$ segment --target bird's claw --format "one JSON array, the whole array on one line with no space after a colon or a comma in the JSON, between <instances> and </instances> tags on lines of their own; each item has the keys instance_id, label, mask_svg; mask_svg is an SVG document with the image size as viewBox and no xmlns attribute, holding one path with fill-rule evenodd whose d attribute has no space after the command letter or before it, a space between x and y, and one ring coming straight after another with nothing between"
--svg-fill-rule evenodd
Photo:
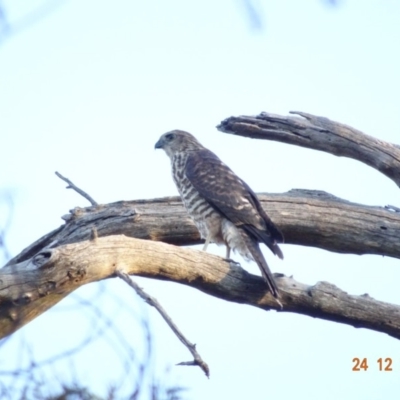
<instances>
[{"instance_id":1,"label":"bird's claw","mask_svg":"<svg viewBox=\"0 0 400 400\"><path fill-rule=\"evenodd\" d=\"M241 264L240 263L235 261L235 260L228 258L224 258L225 261L231 264L233 264L238 267L241 267Z\"/></svg>"}]
</instances>

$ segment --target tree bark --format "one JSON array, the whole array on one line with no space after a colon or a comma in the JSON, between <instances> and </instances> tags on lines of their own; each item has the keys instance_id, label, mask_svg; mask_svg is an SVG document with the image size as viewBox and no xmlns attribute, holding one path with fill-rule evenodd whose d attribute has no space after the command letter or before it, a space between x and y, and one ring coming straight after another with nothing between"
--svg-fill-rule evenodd
<instances>
[{"instance_id":1,"label":"tree bark","mask_svg":"<svg viewBox=\"0 0 400 400\"><path fill-rule=\"evenodd\" d=\"M277 307L277 303L267 291L261 278L250 274L238 266L213 255L169 245L189 245L202 243L197 230L177 197L148 200L124 201L103 205L93 203L91 207L74 209L64 217L65 224L39 239L11 260L0 271L0 338L8 335L48 309L77 288L87 283L116 276L116 271L159 279L165 279L188 285L225 300L248 304L267 310ZM286 243L316 247L340 253L377 254L400 258L400 210L392 206L385 208L355 204L320 191L294 190L283 194L260 194L261 205L284 234ZM307 118L282 117L264 113L257 117L231 117L218 126L223 131L246 136L282 141L357 159L376 168L400 185L400 148L365 135L347 126L307 114L297 113ZM293 312L383 332L400 339L400 307L371 299L368 295L351 296L329 283L321 282L313 286L302 284L282 275L277 275L277 283L282 293L283 312Z\"/></svg>"},{"instance_id":2,"label":"tree bark","mask_svg":"<svg viewBox=\"0 0 400 400\"><path fill-rule=\"evenodd\" d=\"M400 258L400 213L380 207L367 206L349 202L322 191L300 190L293 190L283 194L258 194L264 209L274 222L283 231L285 243L322 248L326 250L342 253L383 255ZM13 259L9 261L8 265L26 260L54 242L58 245L68 244L90 239L94 229L99 237L122 234L131 237L164 242L177 245L189 245L198 244L202 242L195 226L183 207L181 200L177 197L167 197L161 199L125 201L84 208L77 207L64 217L66 224L44 236L23 251Z\"/></svg>"},{"instance_id":3,"label":"tree bark","mask_svg":"<svg viewBox=\"0 0 400 400\"><path fill-rule=\"evenodd\" d=\"M2 284L0 292L1 303L0 312L0 338L10 334L55 304L74 290L85 284L115 276L116 270L129 274L172 281L190 286L213 296L229 301L251 305L267 311L273 309L284 312L293 312L386 333L396 338L400 338L400 307L374 300L367 295L351 296L329 283L320 282L313 286L306 285L279 274L275 277L281 293L282 311L268 291L262 278L249 273L234 263L230 263L220 257L197 250L181 248L163 243L131 238L121 235L116 235L65 245L52 249L45 249L30 260L3 268L0 277Z\"/></svg>"},{"instance_id":4,"label":"tree bark","mask_svg":"<svg viewBox=\"0 0 400 400\"><path fill-rule=\"evenodd\" d=\"M337 156L349 157L364 163L376 169L391 179L400 187L400 146L388 143L365 134L347 125L332 121L327 118L315 116L304 112L290 112L305 117L303 118L277 115L264 112L256 116L242 116L226 118L217 128L223 132L251 138L271 140L327 152Z\"/></svg>"}]
</instances>

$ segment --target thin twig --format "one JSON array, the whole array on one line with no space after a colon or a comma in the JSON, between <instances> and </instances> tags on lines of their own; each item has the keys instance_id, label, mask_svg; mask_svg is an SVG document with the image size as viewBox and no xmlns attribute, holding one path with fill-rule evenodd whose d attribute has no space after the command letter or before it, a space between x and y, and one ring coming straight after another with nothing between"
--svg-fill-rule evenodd
<instances>
[{"instance_id":1,"label":"thin twig","mask_svg":"<svg viewBox=\"0 0 400 400\"><path fill-rule=\"evenodd\" d=\"M90 202L92 206L97 206L98 204L93 198L84 191L71 182L68 178L66 178L56 171L55 173L57 176L68 184L67 189L72 189L74 190Z\"/></svg>"},{"instance_id":2,"label":"thin twig","mask_svg":"<svg viewBox=\"0 0 400 400\"><path fill-rule=\"evenodd\" d=\"M166 322L172 330L182 343L186 346L193 356L195 360L191 361L178 363L177 365L195 366L199 366L203 371L208 378L210 373L207 363L203 361L201 357L196 350L196 345L188 341L164 309L155 298L146 293L137 283L133 281L129 275L122 271L116 270L116 275L123 280L136 291L139 296L146 302L150 305L156 308Z\"/></svg>"}]
</instances>

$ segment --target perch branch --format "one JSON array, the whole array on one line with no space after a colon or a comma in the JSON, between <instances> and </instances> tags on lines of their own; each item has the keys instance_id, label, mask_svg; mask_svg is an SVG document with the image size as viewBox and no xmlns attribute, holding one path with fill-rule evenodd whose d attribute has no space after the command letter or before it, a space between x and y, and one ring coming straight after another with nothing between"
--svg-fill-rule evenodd
<instances>
[{"instance_id":1,"label":"perch branch","mask_svg":"<svg viewBox=\"0 0 400 400\"><path fill-rule=\"evenodd\" d=\"M245 137L277 141L326 152L339 156L349 157L364 163L376 169L391 179L400 187L400 147L365 134L347 125L321 117L302 112L290 112L303 117L282 116L264 112L256 116L241 116L228 118L221 122L217 127L220 131Z\"/></svg>"},{"instance_id":2,"label":"perch branch","mask_svg":"<svg viewBox=\"0 0 400 400\"><path fill-rule=\"evenodd\" d=\"M271 218L284 233L285 243L316 247L340 253L367 254L383 255L400 258L400 214L380 207L366 206L346 201L324 192L307 190L293 190L282 194L259 194L262 206ZM202 243L198 231L185 210L180 199L176 197L169 197L149 200L125 201L102 205L102 207L75 208L70 214L64 217L66 224L41 238L8 262L8 265L27 260L55 240L61 245L91 239L94 227L99 237L122 234L131 237L165 242L178 245L190 245Z\"/></svg>"},{"instance_id":3,"label":"perch branch","mask_svg":"<svg viewBox=\"0 0 400 400\"><path fill-rule=\"evenodd\" d=\"M131 287L132 287L141 298L150 305L156 308L156 309L160 314L174 333L182 343L186 346L193 356L195 360L188 362L182 362L176 365L184 365L199 366L203 371L209 379L209 369L208 364L204 362L199 354L196 350L196 345L191 343L183 334L165 310L157 300L153 297L148 294L134 281L126 273L116 270L116 275L124 281Z\"/></svg>"}]
</instances>

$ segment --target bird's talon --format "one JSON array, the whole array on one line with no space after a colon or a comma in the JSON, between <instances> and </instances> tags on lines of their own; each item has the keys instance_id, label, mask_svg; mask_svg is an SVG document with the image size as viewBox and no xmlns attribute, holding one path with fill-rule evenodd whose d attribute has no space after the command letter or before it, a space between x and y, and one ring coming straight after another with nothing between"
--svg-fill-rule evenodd
<instances>
[{"instance_id":1,"label":"bird's talon","mask_svg":"<svg viewBox=\"0 0 400 400\"><path fill-rule=\"evenodd\" d=\"M241 264L240 263L235 261L235 260L228 258L224 258L225 261L231 264L234 264L236 266L241 267Z\"/></svg>"}]
</instances>

